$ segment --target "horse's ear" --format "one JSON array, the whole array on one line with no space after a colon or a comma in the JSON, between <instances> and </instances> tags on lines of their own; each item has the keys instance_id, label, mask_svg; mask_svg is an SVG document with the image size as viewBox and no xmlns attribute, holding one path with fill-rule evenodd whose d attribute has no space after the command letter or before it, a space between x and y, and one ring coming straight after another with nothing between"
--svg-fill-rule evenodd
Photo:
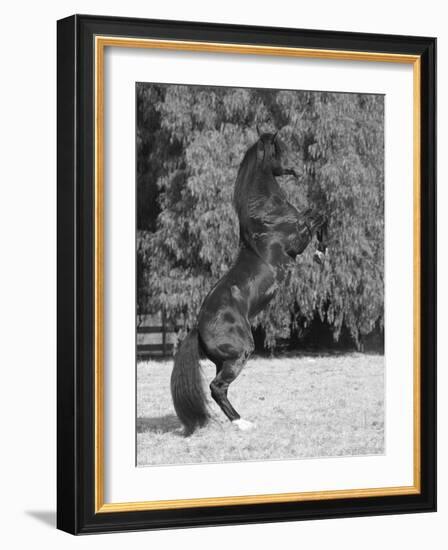
<instances>
[{"instance_id":1,"label":"horse's ear","mask_svg":"<svg viewBox=\"0 0 448 550\"><path fill-rule=\"evenodd\" d=\"M261 137L261 132L259 128L258 124L256 124L256 128L258 137Z\"/></svg>"},{"instance_id":2,"label":"horse's ear","mask_svg":"<svg viewBox=\"0 0 448 550\"><path fill-rule=\"evenodd\" d=\"M278 136L278 131L276 131L273 137L272 141L274 144Z\"/></svg>"}]
</instances>

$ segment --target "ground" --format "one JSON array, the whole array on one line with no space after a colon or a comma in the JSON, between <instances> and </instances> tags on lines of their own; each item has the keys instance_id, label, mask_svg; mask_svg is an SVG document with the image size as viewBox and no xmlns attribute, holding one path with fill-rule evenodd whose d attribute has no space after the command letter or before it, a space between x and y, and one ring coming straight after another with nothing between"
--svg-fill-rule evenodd
<instances>
[{"instance_id":1,"label":"ground","mask_svg":"<svg viewBox=\"0 0 448 550\"><path fill-rule=\"evenodd\" d=\"M383 355L358 354L271 358L252 358L234 383L230 386L229 397L243 418L255 423L255 428L247 432L241 432L227 420L215 404L211 403L212 421L189 437L185 437L174 410L169 390L172 361L148 361L137 364L137 462L138 466L160 464L179 464L209 462L384 454L384 359ZM204 360L202 366L207 386L214 375L215 366Z\"/></svg>"}]
</instances>

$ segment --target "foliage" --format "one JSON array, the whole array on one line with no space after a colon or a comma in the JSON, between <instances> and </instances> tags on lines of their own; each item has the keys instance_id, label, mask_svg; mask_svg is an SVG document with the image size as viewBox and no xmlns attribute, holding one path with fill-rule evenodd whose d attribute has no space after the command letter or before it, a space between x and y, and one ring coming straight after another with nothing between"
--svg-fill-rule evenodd
<instances>
[{"instance_id":1,"label":"foliage","mask_svg":"<svg viewBox=\"0 0 448 550\"><path fill-rule=\"evenodd\" d=\"M194 325L199 308L206 294L233 262L238 248L237 220L231 201L236 174L245 151L257 138L256 124L264 131L278 131L295 158L295 166L301 174L298 181L291 177L282 178L281 184L291 201L299 210L310 206L326 212L329 220L329 259L322 270L312 262L313 244L291 266L289 276L269 307L256 318L253 324L264 329L266 346L273 349L279 338L300 337L317 316L331 327L334 339L338 339L344 326L356 344L377 325L383 324L384 162L383 124L384 110L383 97L376 95L232 88L217 88L171 85L137 84L138 286L140 310L151 312L165 310L168 318L189 328Z\"/></svg>"}]
</instances>

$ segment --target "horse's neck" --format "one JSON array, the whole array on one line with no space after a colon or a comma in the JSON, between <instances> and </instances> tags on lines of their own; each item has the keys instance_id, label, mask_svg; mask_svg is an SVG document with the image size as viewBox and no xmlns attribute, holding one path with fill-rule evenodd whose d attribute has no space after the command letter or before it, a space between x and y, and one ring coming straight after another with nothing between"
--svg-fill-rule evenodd
<instances>
[{"instance_id":1,"label":"horse's neck","mask_svg":"<svg viewBox=\"0 0 448 550\"><path fill-rule=\"evenodd\" d=\"M249 177L246 177L244 182L240 189L239 199L243 204L252 198L257 197L264 197L269 198L272 194L282 193L281 189L277 181L272 172L259 168L253 170Z\"/></svg>"}]
</instances>

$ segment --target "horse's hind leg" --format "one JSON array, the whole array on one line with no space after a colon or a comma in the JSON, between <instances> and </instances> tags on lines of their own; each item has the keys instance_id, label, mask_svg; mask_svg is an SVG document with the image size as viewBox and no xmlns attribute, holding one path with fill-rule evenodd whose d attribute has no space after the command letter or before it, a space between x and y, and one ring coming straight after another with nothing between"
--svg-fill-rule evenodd
<instances>
[{"instance_id":1,"label":"horse's hind leg","mask_svg":"<svg viewBox=\"0 0 448 550\"><path fill-rule=\"evenodd\" d=\"M252 351L246 352L236 359L225 360L218 369L217 375L210 384L211 394L213 398L230 421L242 430L250 429L253 425L249 422L242 419L230 402L228 398L228 389L230 384L234 381L241 371L246 363Z\"/></svg>"}]
</instances>

